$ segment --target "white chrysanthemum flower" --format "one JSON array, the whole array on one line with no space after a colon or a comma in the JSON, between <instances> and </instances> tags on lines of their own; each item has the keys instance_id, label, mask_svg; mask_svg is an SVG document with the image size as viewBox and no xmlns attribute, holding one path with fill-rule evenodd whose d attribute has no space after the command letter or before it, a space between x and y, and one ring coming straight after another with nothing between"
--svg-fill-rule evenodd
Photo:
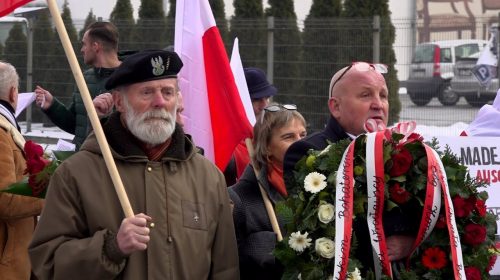
<instances>
[{"instance_id":1,"label":"white chrysanthemum flower","mask_svg":"<svg viewBox=\"0 0 500 280\"><path fill-rule=\"evenodd\" d=\"M312 193L316 193L324 189L327 185L326 178L323 174L316 172L311 172L305 177L304 182L304 187L306 191L308 191Z\"/></svg>"},{"instance_id":2,"label":"white chrysanthemum flower","mask_svg":"<svg viewBox=\"0 0 500 280\"><path fill-rule=\"evenodd\" d=\"M330 148L331 148L332 144L329 145L323 150L317 155L320 156L321 156L329 152Z\"/></svg>"},{"instance_id":3,"label":"white chrysanthemum flower","mask_svg":"<svg viewBox=\"0 0 500 280\"><path fill-rule=\"evenodd\" d=\"M335 251L335 246L334 242L331 239L323 237L318 239L315 242L315 249L318 254L323 257L326 258L330 259L334 257Z\"/></svg>"},{"instance_id":4,"label":"white chrysanthemum flower","mask_svg":"<svg viewBox=\"0 0 500 280\"><path fill-rule=\"evenodd\" d=\"M332 204L324 202L325 203L321 203L318 209L318 218L322 223L327 224L333 220L334 220L335 216L335 208Z\"/></svg>"},{"instance_id":5,"label":"white chrysanthemum flower","mask_svg":"<svg viewBox=\"0 0 500 280\"><path fill-rule=\"evenodd\" d=\"M299 231L291 234L289 241L289 246L294 250L298 252L303 252L306 248L310 246L311 244L312 239L308 237L308 232L303 233L302 235Z\"/></svg>"},{"instance_id":6,"label":"white chrysanthemum flower","mask_svg":"<svg viewBox=\"0 0 500 280\"><path fill-rule=\"evenodd\" d=\"M360 280L362 279L361 276L360 272L358 268L354 268L356 269L353 272L349 272L347 276L347 279L345 280Z\"/></svg>"}]
</instances>

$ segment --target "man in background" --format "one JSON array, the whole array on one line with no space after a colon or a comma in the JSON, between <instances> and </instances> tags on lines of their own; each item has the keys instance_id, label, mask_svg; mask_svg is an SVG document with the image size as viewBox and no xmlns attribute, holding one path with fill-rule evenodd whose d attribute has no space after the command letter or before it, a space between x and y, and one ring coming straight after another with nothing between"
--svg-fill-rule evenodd
<instances>
[{"instance_id":1,"label":"man in background","mask_svg":"<svg viewBox=\"0 0 500 280\"><path fill-rule=\"evenodd\" d=\"M83 72L83 75L91 95L92 99L101 94L107 92L104 86L109 77L121 63L118 57L118 44L119 40L117 28L111 22L95 22L88 27L83 37L81 51L85 64L93 67ZM36 102L53 123L65 131L75 135L73 142L78 150L90 131L90 126L87 115L81 95L77 87L75 87L71 104L67 107L56 98L47 90L39 86L35 88L36 98Z\"/></svg>"}]
</instances>

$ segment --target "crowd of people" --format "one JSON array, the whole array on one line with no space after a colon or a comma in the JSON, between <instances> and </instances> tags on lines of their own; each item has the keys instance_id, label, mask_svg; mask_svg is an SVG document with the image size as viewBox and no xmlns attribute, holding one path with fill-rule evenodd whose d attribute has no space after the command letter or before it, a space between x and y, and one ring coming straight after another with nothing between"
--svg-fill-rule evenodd
<instances>
[{"instance_id":1,"label":"crowd of people","mask_svg":"<svg viewBox=\"0 0 500 280\"><path fill-rule=\"evenodd\" d=\"M332 76L328 93L329 120L323 131L306 136L306 122L296 105L271 103L269 99L279 91L267 81L264 71L257 68L245 68L245 74L256 118L253 134L253 149L247 149L243 143L233 152L233 159L224 173L202 155L202 151L184 130L183 104L177 76L184 64L174 51L152 50L129 53L124 58L118 55L118 32L112 23L98 22L89 26L84 35L81 49L85 63L91 67L84 75L122 180L135 214L125 218L95 135L92 131L79 92L75 90L72 104L67 108L47 90L39 86L36 90L36 102L43 112L60 128L75 135L74 141L79 151L63 162L52 175L45 200L0 192L0 274L2 279L142 279L281 279L282 267L272 254L278 239L267 212L261 188L272 204L287 198L287 185L292 184L295 165L310 149L321 150L331 143L344 139L352 139L365 132L364 126L368 118L387 126L389 104L387 86L383 75L388 70L384 65L357 62L343 68ZM0 62L0 189L22 179L26 164L23 148L25 141L14 116L17 100L19 79L14 67L7 62ZM411 219L398 213L389 213L383 218L389 256L394 263L409 255L417 229ZM359 238L357 258L362 261L365 270L374 267L369 238ZM353 222L358 235L369 235L366 223ZM284 230L283 221L278 217L279 227Z\"/></svg>"}]
</instances>

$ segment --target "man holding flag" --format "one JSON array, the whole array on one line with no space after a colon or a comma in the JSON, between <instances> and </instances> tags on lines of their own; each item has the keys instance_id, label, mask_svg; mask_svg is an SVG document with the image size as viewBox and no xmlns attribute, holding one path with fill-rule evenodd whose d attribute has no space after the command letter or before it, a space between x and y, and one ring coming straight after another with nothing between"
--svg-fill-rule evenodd
<instances>
[{"instance_id":1,"label":"man holding flag","mask_svg":"<svg viewBox=\"0 0 500 280\"><path fill-rule=\"evenodd\" d=\"M132 55L125 60L112 75L106 84L106 88L111 91L117 111L111 115L103 128L133 208L138 214L125 218L114 190L94 134L90 135L84 143L80 151L60 165L51 179L46 198L48 207L43 212L30 248L30 255L34 272L39 279L166 279L239 279L236 241L227 191L223 175L213 164L197 153L194 145L175 122L179 88L177 82L177 75L183 64L175 52L149 50Z\"/></svg>"}]
</instances>

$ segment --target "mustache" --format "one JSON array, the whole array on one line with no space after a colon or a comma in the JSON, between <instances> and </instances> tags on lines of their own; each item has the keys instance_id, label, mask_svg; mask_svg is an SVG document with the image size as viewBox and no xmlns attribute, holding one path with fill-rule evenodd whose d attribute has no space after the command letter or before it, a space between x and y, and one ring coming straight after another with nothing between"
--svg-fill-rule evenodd
<instances>
[{"instance_id":1,"label":"mustache","mask_svg":"<svg viewBox=\"0 0 500 280\"><path fill-rule=\"evenodd\" d=\"M160 119L168 121L172 118L171 114L165 110L161 109L158 110L150 111L143 114L142 119L143 120L156 119Z\"/></svg>"}]
</instances>

